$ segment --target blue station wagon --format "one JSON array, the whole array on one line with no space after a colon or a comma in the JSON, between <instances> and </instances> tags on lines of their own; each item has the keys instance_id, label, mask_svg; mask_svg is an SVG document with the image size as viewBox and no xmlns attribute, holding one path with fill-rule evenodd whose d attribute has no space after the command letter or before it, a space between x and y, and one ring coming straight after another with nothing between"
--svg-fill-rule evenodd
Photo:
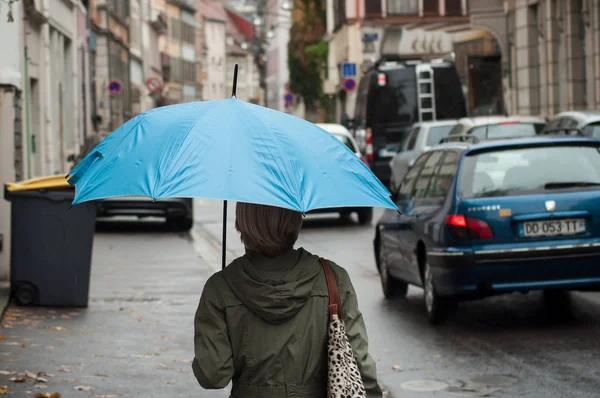
<instances>
[{"instance_id":1,"label":"blue station wagon","mask_svg":"<svg viewBox=\"0 0 600 398\"><path fill-rule=\"evenodd\" d=\"M396 192L392 193L401 213L387 209L376 225L374 241L375 257L385 297L406 295L409 283L423 288L427 314L431 323L441 322L461 299L475 299L506 292L540 290L550 297L566 297L568 290L600 290L600 142L590 138L538 136L529 138L464 142L446 142L422 154L410 169Z\"/></svg>"}]
</instances>

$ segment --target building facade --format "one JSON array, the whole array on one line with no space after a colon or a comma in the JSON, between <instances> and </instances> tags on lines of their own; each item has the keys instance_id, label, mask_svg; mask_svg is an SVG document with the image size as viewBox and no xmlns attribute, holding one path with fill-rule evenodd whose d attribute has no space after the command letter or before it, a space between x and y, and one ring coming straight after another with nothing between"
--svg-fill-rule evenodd
<instances>
[{"instance_id":1,"label":"building facade","mask_svg":"<svg viewBox=\"0 0 600 398\"><path fill-rule=\"evenodd\" d=\"M271 108L282 111L291 111L295 103L284 100L288 91L289 74L288 61L288 43L290 39L290 31L292 15L291 11L282 9L280 0L266 0L266 24L267 33L270 37L267 47L267 57L266 76L267 98L266 105Z\"/></svg>"},{"instance_id":2,"label":"building facade","mask_svg":"<svg viewBox=\"0 0 600 398\"><path fill-rule=\"evenodd\" d=\"M203 2L203 23L205 43L205 48L204 67L206 71L206 78L203 89L203 99L208 100L223 99L230 95L226 91L226 84L227 72L226 68L227 38L227 16L220 2Z\"/></svg>"}]
</instances>

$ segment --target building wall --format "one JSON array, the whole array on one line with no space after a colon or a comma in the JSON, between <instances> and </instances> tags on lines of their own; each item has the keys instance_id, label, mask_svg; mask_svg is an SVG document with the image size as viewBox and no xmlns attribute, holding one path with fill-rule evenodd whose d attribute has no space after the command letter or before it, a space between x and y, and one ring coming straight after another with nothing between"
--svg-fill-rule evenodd
<instances>
[{"instance_id":1,"label":"building wall","mask_svg":"<svg viewBox=\"0 0 600 398\"><path fill-rule=\"evenodd\" d=\"M205 63L205 69L207 72L207 79L204 88L204 100L222 99L227 97L226 88L226 26L225 22L216 21L206 19L204 23L204 31L207 48Z\"/></svg>"}]
</instances>

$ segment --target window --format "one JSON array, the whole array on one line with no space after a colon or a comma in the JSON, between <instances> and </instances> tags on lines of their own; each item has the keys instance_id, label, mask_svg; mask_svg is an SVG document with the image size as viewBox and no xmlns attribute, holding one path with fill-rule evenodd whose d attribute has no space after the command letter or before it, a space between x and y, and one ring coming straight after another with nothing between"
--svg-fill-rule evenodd
<instances>
[{"instance_id":1,"label":"window","mask_svg":"<svg viewBox=\"0 0 600 398\"><path fill-rule=\"evenodd\" d=\"M559 127L562 128L574 128L577 126L577 122L574 120L568 117L566 117L560 119Z\"/></svg>"},{"instance_id":2,"label":"window","mask_svg":"<svg viewBox=\"0 0 600 398\"><path fill-rule=\"evenodd\" d=\"M461 16L463 12L462 9L462 0L445 0L445 15L448 16Z\"/></svg>"},{"instance_id":3,"label":"window","mask_svg":"<svg viewBox=\"0 0 600 398\"><path fill-rule=\"evenodd\" d=\"M417 15L419 10L418 9L418 0L387 0L387 15L396 15L400 14L409 15Z\"/></svg>"},{"instance_id":4,"label":"window","mask_svg":"<svg viewBox=\"0 0 600 398\"><path fill-rule=\"evenodd\" d=\"M194 26L184 22L181 22L180 26L181 32L181 40L184 42L191 44L195 44L195 37L196 35L195 30L196 30Z\"/></svg>"},{"instance_id":5,"label":"window","mask_svg":"<svg viewBox=\"0 0 600 398\"><path fill-rule=\"evenodd\" d=\"M195 63L183 60L182 62L181 60L182 78L183 81L191 82L195 82L196 80L196 65Z\"/></svg>"},{"instance_id":6,"label":"window","mask_svg":"<svg viewBox=\"0 0 600 398\"><path fill-rule=\"evenodd\" d=\"M333 0L334 18L334 27L337 28L346 22L346 0Z\"/></svg>"},{"instance_id":7,"label":"window","mask_svg":"<svg viewBox=\"0 0 600 398\"><path fill-rule=\"evenodd\" d=\"M407 145L406 150L409 151L413 150L416 144L420 130L420 127L415 127L417 128L414 128L407 143Z\"/></svg>"},{"instance_id":8,"label":"window","mask_svg":"<svg viewBox=\"0 0 600 398\"><path fill-rule=\"evenodd\" d=\"M599 189L592 184L600 184L600 152L596 146L557 145L551 146L542 146L502 149L490 152L478 153L465 157L461 173L459 187L459 194L463 197L487 197L552 192L559 192L566 189L585 189L586 184L593 189Z\"/></svg>"},{"instance_id":9,"label":"window","mask_svg":"<svg viewBox=\"0 0 600 398\"><path fill-rule=\"evenodd\" d=\"M451 187L458 168L458 162L459 158L457 153L452 151L447 151L443 159L432 187L427 194L427 197L434 198L445 198Z\"/></svg>"},{"instance_id":10,"label":"window","mask_svg":"<svg viewBox=\"0 0 600 398\"><path fill-rule=\"evenodd\" d=\"M430 153L425 153L418 158L415 163L405 176L403 180L398 194L398 198L404 200L411 199L413 195L413 189L415 185L416 180L421 170L423 165L430 155Z\"/></svg>"},{"instance_id":11,"label":"window","mask_svg":"<svg viewBox=\"0 0 600 398\"><path fill-rule=\"evenodd\" d=\"M129 0L110 0L109 7L110 11L120 19L124 22L130 15L130 11Z\"/></svg>"},{"instance_id":12,"label":"window","mask_svg":"<svg viewBox=\"0 0 600 398\"><path fill-rule=\"evenodd\" d=\"M180 59L176 57L169 56L170 73L170 80L175 81L182 81L182 66L181 59Z\"/></svg>"},{"instance_id":13,"label":"window","mask_svg":"<svg viewBox=\"0 0 600 398\"><path fill-rule=\"evenodd\" d=\"M426 196L431 180L435 173L438 164L444 152L442 151L433 152L427 160L415 184L414 193L414 197L418 199Z\"/></svg>"},{"instance_id":14,"label":"window","mask_svg":"<svg viewBox=\"0 0 600 398\"><path fill-rule=\"evenodd\" d=\"M170 32L170 36L173 40L177 40L177 41L181 40L181 27L182 25L180 20L172 17L169 26Z\"/></svg>"},{"instance_id":15,"label":"window","mask_svg":"<svg viewBox=\"0 0 600 398\"><path fill-rule=\"evenodd\" d=\"M426 143L427 146L433 146L439 144L443 138L447 137L454 125L448 125L446 126L441 126L431 127L429 130Z\"/></svg>"},{"instance_id":16,"label":"window","mask_svg":"<svg viewBox=\"0 0 600 398\"><path fill-rule=\"evenodd\" d=\"M423 0L423 13L424 15L433 16L439 16L439 0Z\"/></svg>"},{"instance_id":17,"label":"window","mask_svg":"<svg viewBox=\"0 0 600 398\"><path fill-rule=\"evenodd\" d=\"M381 17L382 15L382 0L372 0L370 1L365 1L365 14L368 16Z\"/></svg>"},{"instance_id":18,"label":"window","mask_svg":"<svg viewBox=\"0 0 600 398\"><path fill-rule=\"evenodd\" d=\"M527 123L505 123L507 124L484 125L475 127L471 129L470 134L481 139L490 138L501 138L518 137L535 136L544 126L543 124Z\"/></svg>"},{"instance_id":19,"label":"window","mask_svg":"<svg viewBox=\"0 0 600 398\"><path fill-rule=\"evenodd\" d=\"M592 137L598 139L600 139L600 123L595 123L587 125L583 130L584 132L584 135Z\"/></svg>"}]
</instances>

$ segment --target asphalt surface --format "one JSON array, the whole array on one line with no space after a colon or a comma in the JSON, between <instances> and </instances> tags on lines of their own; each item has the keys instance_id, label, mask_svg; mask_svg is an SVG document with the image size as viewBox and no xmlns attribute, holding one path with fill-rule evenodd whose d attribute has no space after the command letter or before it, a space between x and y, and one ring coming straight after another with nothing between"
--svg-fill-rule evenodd
<instances>
[{"instance_id":1,"label":"asphalt surface","mask_svg":"<svg viewBox=\"0 0 600 398\"><path fill-rule=\"evenodd\" d=\"M10 397L29 397L39 393L59 392L64 397L227 397L227 391L203 391L191 374L190 363L193 356L193 316L202 287L207 278L221 267L222 201L195 200L197 225L191 234L174 233L155 223L101 223L95 238L89 308L85 309L33 308L11 305L0 327L0 386L7 385ZM600 389L600 300L596 294L574 295L572 317L565 317L543 308L540 294L518 294L461 304L457 314L444 325L433 327L426 322L421 289L411 288L406 299L385 300L382 295L372 253L373 226L360 227L355 223L342 223L334 216L306 217L299 244L314 253L330 258L346 268L352 277L367 324L371 354L377 361L380 380L390 397L450 397L454 396L527 397L598 397ZM228 261L242 253L243 248L233 227L234 204L230 203L228 229ZM34 380L39 371L42 379Z\"/></svg>"}]
</instances>

